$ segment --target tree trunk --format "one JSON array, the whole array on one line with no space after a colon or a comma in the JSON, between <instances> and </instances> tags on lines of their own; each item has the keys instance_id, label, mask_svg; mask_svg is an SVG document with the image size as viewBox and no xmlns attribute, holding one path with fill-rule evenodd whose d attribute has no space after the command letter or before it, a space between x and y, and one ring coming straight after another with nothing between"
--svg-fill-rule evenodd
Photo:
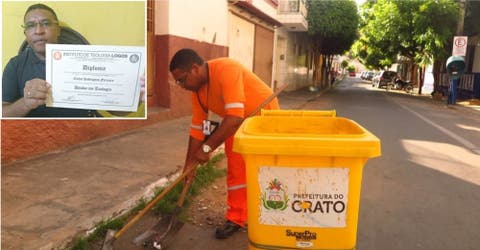
<instances>
[{"instance_id":1,"label":"tree trunk","mask_svg":"<svg viewBox=\"0 0 480 250\"><path fill-rule=\"evenodd\" d=\"M327 85L330 86L333 82L332 66L333 62L333 55L328 55L327 58Z\"/></svg>"},{"instance_id":2,"label":"tree trunk","mask_svg":"<svg viewBox=\"0 0 480 250\"><path fill-rule=\"evenodd\" d=\"M317 87L320 77L321 65L321 57L318 51L314 51L313 62L314 62L314 66L312 78L312 87Z\"/></svg>"},{"instance_id":3,"label":"tree trunk","mask_svg":"<svg viewBox=\"0 0 480 250\"><path fill-rule=\"evenodd\" d=\"M318 61L318 70L317 81L316 81L320 86L317 87L322 88L323 88L323 84L322 80L323 78L324 60L323 55L319 54Z\"/></svg>"},{"instance_id":4,"label":"tree trunk","mask_svg":"<svg viewBox=\"0 0 480 250\"><path fill-rule=\"evenodd\" d=\"M418 66L416 63L411 63L410 70L411 78L415 88L419 86L419 79L417 70ZM411 60L412 62L414 61L412 60Z\"/></svg>"},{"instance_id":5,"label":"tree trunk","mask_svg":"<svg viewBox=\"0 0 480 250\"><path fill-rule=\"evenodd\" d=\"M432 72L434 80L434 87L433 92L439 92L440 80L440 74L441 64L441 60L435 60L433 66Z\"/></svg>"},{"instance_id":6,"label":"tree trunk","mask_svg":"<svg viewBox=\"0 0 480 250\"><path fill-rule=\"evenodd\" d=\"M421 95L422 93L422 88L424 84L424 78L425 70L425 66L421 66L420 68L419 66L419 87L418 94Z\"/></svg>"},{"instance_id":7,"label":"tree trunk","mask_svg":"<svg viewBox=\"0 0 480 250\"><path fill-rule=\"evenodd\" d=\"M327 85L328 83L328 79L327 68L328 60L326 55L322 55L322 62L321 79L321 85L323 90Z\"/></svg>"}]
</instances>

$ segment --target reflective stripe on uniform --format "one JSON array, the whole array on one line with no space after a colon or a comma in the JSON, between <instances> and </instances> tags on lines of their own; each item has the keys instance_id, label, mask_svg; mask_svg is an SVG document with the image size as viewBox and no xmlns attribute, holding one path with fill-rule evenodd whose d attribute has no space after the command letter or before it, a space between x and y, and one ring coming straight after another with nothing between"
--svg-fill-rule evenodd
<instances>
[{"instance_id":1,"label":"reflective stripe on uniform","mask_svg":"<svg viewBox=\"0 0 480 250\"><path fill-rule=\"evenodd\" d=\"M202 126L200 125L193 125L192 123L191 128L193 129L202 130Z\"/></svg>"},{"instance_id":2,"label":"reflective stripe on uniform","mask_svg":"<svg viewBox=\"0 0 480 250\"><path fill-rule=\"evenodd\" d=\"M244 103L238 102L236 103L231 103L225 104L225 109L236 108L244 108Z\"/></svg>"},{"instance_id":3,"label":"reflective stripe on uniform","mask_svg":"<svg viewBox=\"0 0 480 250\"><path fill-rule=\"evenodd\" d=\"M236 190L244 188L248 187L247 186L246 184L242 184L233 186L227 188L227 190L231 191L232 190Z\"/></svg>"}]
</instances>

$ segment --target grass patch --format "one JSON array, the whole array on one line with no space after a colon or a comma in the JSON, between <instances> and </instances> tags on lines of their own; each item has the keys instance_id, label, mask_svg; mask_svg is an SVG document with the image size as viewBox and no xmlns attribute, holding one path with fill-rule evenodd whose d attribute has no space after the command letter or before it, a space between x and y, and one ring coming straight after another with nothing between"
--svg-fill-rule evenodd
<instances>
[{"instance_id":1,"label":"grass patch","mask_svg":"<svg viewBox=\"0 0 480 250\"><path fill-rule=\"evenodd\" d=\"M136 206L127 213L119 217L106 220L103 220L96 225L95 229L92 233L87 236L83 237L76 237L67 249L74 250L85 250L92 249L92 242L103 242L105 238L106 234L109 229L116 230L120 230L128 221L128 219L136 214L146 206L146 202L144 198L138 200Z\"/></svg>"},{"instance_id":2,"label":"grass patch","mask_svg":"<svg viewBox=\"0 0 480 250\"><path fill-rule=\"evenodd\" d=\"M190 201L190 197L197 194L203 188L207 186L215 180L216 178L221 177L226 175L226 170L217 168L216 164L226 156L223 154L218 154L213 157L205 164L197 168L195 177L195 181L193 182L187 195L185 201L185 205L188 205ZM171 214L176 206L176 202L178 199L183 188L183 183L179 183L160 201L154 206L153 211L158 214ZM156 196L164 190L161 188L156 191Z\"/></svg>"},{"instance_id":3,"label":"grass patch","mask_svg":"<svg viewBox=\"0 0 480 250\"><path fill-rule=\"evenodd\" d=\"M118 231L134 216L140 211L152 200L160 194L165 188L159 188L155 191L155 195L148 202L143 198L136 202L135 207L125 214L116 218L100 221L95 227L94 232L87 236L83 237L75 237L69 247L65 248L71 250L85 250L92 249L92 245L98 244L102 244L108 230L110 229ZM197 195L199 191L213 182L216 178L221 177L226 175L226 169L219 169L215 165L225 157L224 153L220 153L211 158L207 163L197 168L195 179L185 200L185 205L189 204L191 195ZM173 212L183 187L183 183L179 183L162 199L151 210L158 214L168 214ZM185 220L185 215L178 216L181 220Z\"/></svg>"}]
</instances>

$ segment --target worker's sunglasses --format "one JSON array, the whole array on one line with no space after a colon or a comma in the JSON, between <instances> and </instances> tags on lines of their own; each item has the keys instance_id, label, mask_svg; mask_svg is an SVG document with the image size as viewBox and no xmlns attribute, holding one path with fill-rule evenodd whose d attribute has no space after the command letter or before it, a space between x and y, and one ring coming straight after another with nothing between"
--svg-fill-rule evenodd
<instances>
[{"instance_id":1,"label":"worker's sunglasses","mask_svg":"<svg viewBox=\"0 0 480 250\"><path fill-rule=\"evenodd\" d=\"M23 25L22 26L23 29L28 32L35 30L38 24L41 28L49 28L53 25L57 25L58 23L59 22L48 20L50 19L46 19L38 22L28 22Z\"/></svg>"}]
</instances>

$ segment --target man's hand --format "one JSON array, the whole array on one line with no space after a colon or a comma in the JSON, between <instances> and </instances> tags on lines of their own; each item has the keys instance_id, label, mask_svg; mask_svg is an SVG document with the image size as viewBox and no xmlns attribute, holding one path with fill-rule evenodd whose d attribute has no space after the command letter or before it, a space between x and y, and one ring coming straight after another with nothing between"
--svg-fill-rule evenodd
<instances>
[{"instance_id":1,"label":"man's hand","mask_svg":"<svg viewBox=\"0 0 480 250\"><path fill-rule=\"evenodd\" d=\"M26 82L23 90L24 94L24 97L19 99L12 103L6 102L2 102L2 117L22 117L26 116L29 112L37 107L46 103L47 97L51 87L46 81L41 79L36 78Z\"/></svg>"},{"instance_id":2,"label":"man's hand","mask_svg":"<svg viewBox=\"0 0 480 250\"><path fill-rule=\"evenodd\" d=\"M198 163L190 163L192 164L185 165L183 169L183 172L187 172L186 171L191 169L191 171L187 176L186 174L185 181L186 183L190 183L194 181L195 177L196 169Z\"/></svg>"},{"instance_id":3,"label":"man's hand","mask_svg":"<svg viewBox=\"0 0 480 250\"><path fill-rule=\"evenodd\" d=\"M45 80L37 78L36 78L26 82L24 90L24 96L23 100L25 107L26 107L30 110L34 109L41 105L45 105L46 101L51 85L46 82Z\"/></svg>"},{"instance_id":4,"label":"man's hand","mask_svg":"<svg viewBox=\"0 0 480 250\"><path fill-rule=\"evenodd\" d=\"M208 162L210 158L210 153L206 153L200 148L195 154L195 158L198 162L202 164Z\"/></svg>"},{"instance_id":5,"label":"man's hand","mask_svg":"<svg viewBox=\"0 0 480 250\"><path fill-rule=\"evenodd\" d=\"M195 163L191 163L184 166L184 172L188 170L186 169L192 168L196 168L198 164L203 164L209 161L211 153L207 153L203 152L201 145L198 150L194 153L194 156L192 160ZM195 178L195 170L193 170L190 174L186 176L185 180L189 183L193 181Z\"/></svg>"}]
</instances>

